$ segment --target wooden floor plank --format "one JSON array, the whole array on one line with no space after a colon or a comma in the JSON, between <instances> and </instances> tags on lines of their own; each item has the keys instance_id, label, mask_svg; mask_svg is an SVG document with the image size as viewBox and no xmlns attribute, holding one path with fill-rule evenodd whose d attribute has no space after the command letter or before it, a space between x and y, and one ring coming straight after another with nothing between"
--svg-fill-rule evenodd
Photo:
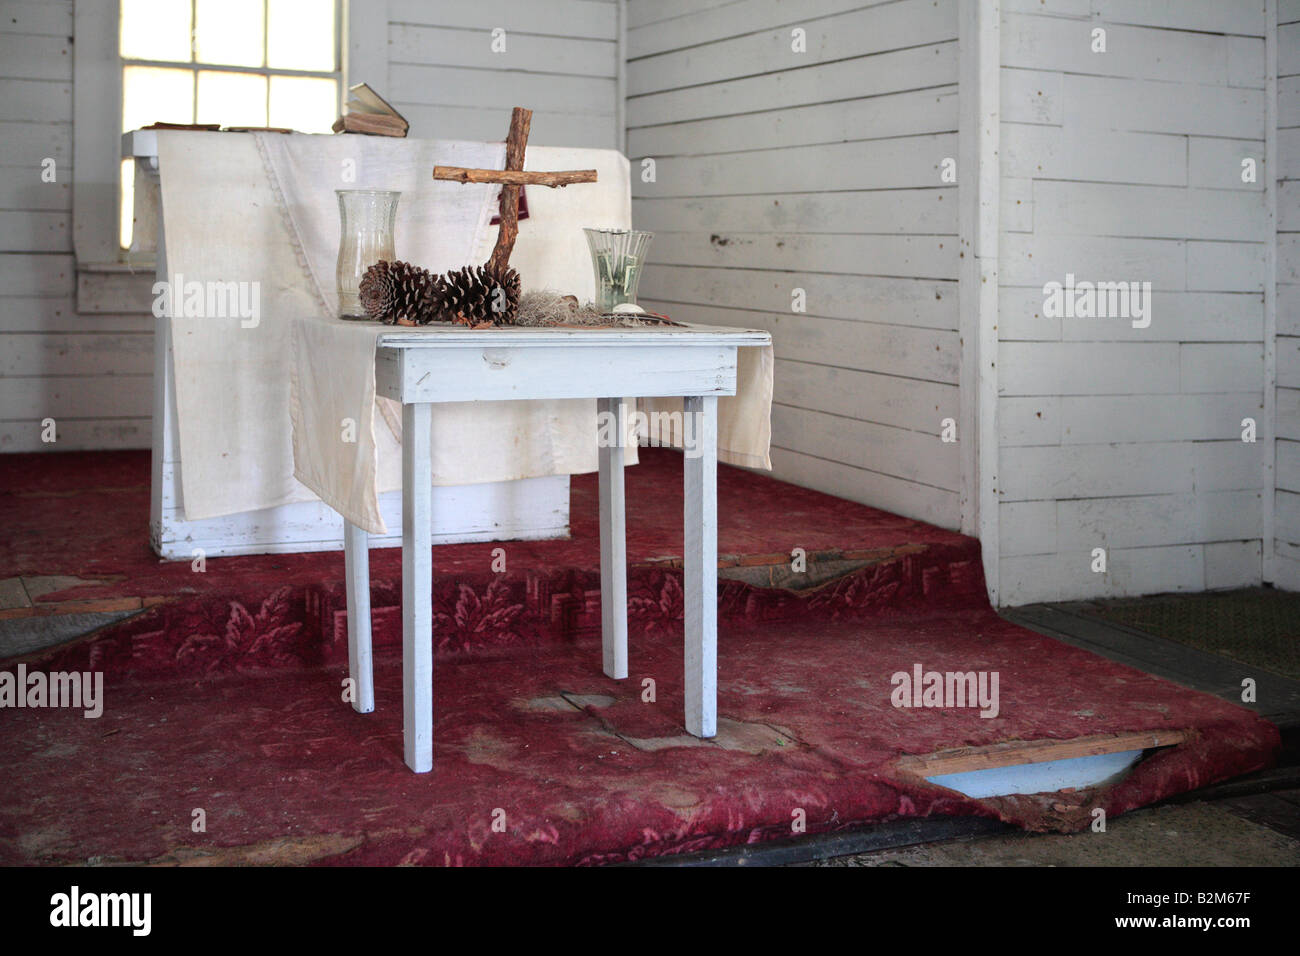
<instances>
[{"instance_id":1,"label":"wooden floor plank","mask_svg":"<svg viewBox=\"0 0 1300 956\"><path fill-rule=\"evenodd\" d=\"M903 757L896 763L899 770L927 777L1046 762L1176 745L1188 739L1185 731L1149 731L1058 740L1014 741L985 747L963 748L919 756Z\"/></svg>"}]
</instances>

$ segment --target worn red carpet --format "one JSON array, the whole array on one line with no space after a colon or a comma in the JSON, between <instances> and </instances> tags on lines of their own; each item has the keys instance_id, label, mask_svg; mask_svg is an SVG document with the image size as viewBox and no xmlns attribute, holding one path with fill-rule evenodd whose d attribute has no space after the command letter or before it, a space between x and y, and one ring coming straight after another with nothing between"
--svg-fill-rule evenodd
<instances>
[{"instance_id":1,"label":"worn red carpet","mask_svg":"<svg viewBox=\"0 0 1300 956\"><path fill-rule=\"evenodd\" d=\"M575 478L570 541L507 544L507 574L491 573L491 544L442 547L435 553L435 769L415 776L401 762L400 658L395 647L400 580L396 552L374 552L377 712L362 717L341 701L347 642L340 601L342 558L339 554L210 559L204 575L151 559L146 545L148 457L137 455L10 456L0 460L0 579L69 574L87 583L41 596L31 614L88 601L139 599L147 611L25 664L29 671L102 670L105 713L95 720L68 709L0 709L0 864L105 861L492 864L602 863L790 836L801 819L810 833L933 813L994 816L1034 829L1078 830L1099 806L1112 814L1269 764L1278 744L1276 728L1247 711L1008 625L987 606L975 541L736 469L720 468L720 586L719 737L708 743L685 736L681 714L680 457L651 449L628 474L632 677L612 682L600 670L594 475ZM1154 753L1117 784L1091 791L973 800L900 772L898 758L959 747L1149 730L1187 730L1186 743ZM924 670L999 673L998 716L983 719L975 708L895 708L891 674ZM792 590L782 575L796 546L811 552L810 586Z\"/></svg>"}]
</instances>

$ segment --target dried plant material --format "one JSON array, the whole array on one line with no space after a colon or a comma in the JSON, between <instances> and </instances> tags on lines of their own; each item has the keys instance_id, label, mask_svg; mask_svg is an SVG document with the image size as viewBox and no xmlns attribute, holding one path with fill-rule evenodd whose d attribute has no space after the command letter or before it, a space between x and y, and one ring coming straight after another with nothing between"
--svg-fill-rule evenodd
<instances>
[{"instance_id":1,"label":"dried plant material","mask_svg":"<svg viewBox=\"0 0 1300 956\"><path fill-rule=\"evenodd\" d=\"M382 261L369 268L361 284L361 301L371 318L401 326L415 326L456 324L478 329L515 325L525 327L626 328L679 325L666 317L646 311L604 313L592 302L582 303L574 296L548 290L520 292L518 274L511 268L503 282L488 274L485 267L469 267L439 276L407 263Z\"/></svg>"},{"instance_id":2,"label":"dried plant material","mask_svg":"<svg viewBox=\"0 0 1300 956\"><path fill-rule=\"evenodd\" d=\"M621 313L616 315L604 313L591 302L579 305L577 297L548 290L524 292L520 297L515 325L527 327L642 327L666 324L661 320L651 317L648 313Z\"/></svg>"}]
</instances>

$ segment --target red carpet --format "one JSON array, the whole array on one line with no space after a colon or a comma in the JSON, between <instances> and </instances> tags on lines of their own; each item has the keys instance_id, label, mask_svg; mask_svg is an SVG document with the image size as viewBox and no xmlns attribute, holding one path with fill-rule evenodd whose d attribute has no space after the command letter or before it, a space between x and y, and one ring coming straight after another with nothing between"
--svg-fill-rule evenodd
<instances>
[{"instance_id":1,"label":"red carpet","mask_svg":"<svg viewBox=\"0 0 1300 956\"><path fill-rule=\"evenodd\" d=\"M377 653L377 712L361 717L340 700L347 637L339 622L340 554L210 559L206 575L151 560L146 543L148 458L135 454L0 457L0 576L65 575L104 579L45 596L44 605L131 599L157 604L144 613L32 663L43 670L103 669L106 701L102 719L85 720L77 710L0 711L0 760L9 772L0 805L0 864L98 860L371 863L599 863L790 836L795 811L803 810L809 833L932 813L993 815L1030 828L1070 830L1088 825L1094 806L1113 814L1269 764L1278 744L1276 728L1245 710L1031 634L999 619L986 604L975 541L734 469L720 468L720 551L732 565L777 566L793 548L851 553L862 565L818 587L796 592L732 580L720 587L719 739L706 745L682 737L680 583L671 561L680 551L680 457L651 450L628 474L632 637L630 680L614 682L600 674L594 476L574 479L572 540L507 544L507 574L490 573L490 544L436 549L435 770L413 776L401 762L400 659L394 647ZM976 800L908 778L893 767L899 756L1013 740L1062 739L1158 728L1192 731L1188 742L1145 759L1123 782L1096 791ZM998 671L1001 713L985 720L974 710L894 709L889 675L919 663L927 670ZM373 553L378 640L396 639L397 553ZM656 701L642 701L643 679L655 680ZM196 808L206 815L205 832L191 830Z\"/></svg>"}]
</instances>

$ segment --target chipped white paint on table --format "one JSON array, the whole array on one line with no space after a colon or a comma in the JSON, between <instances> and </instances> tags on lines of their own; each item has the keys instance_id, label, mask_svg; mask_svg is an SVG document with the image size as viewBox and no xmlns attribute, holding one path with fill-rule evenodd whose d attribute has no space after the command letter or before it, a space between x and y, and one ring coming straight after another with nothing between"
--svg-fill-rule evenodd
<instances>
[{"instance_id":1,"label":"chipped white paint on table","mask_svg":"<svg viewBox=\"0 0 1300 956\"><path fill-rule=\"evenodd\" d=\"M432 770L433 690L431 487L431 405L440 402L597 398L600 410L617 413L622 396L681 396L696 425L696 452L684 456L685 725L690 734L705 738L716 735L717 456L717 396L736 394L737 348L770 345L768 332L690 324L676 327L593 330L523 328L477 331L446 327L391 331L379 337L376 353L377 392L403 404L402 575L404 760L416 773ZM628 677L623 433L616 428L617 442L599 447L599 474L603 671L614 680ZM350 672L355 684L354 709L363 713L374 710L367 540L363 530L347 523L345 537Z\"/></svg>"}]
</instances>

